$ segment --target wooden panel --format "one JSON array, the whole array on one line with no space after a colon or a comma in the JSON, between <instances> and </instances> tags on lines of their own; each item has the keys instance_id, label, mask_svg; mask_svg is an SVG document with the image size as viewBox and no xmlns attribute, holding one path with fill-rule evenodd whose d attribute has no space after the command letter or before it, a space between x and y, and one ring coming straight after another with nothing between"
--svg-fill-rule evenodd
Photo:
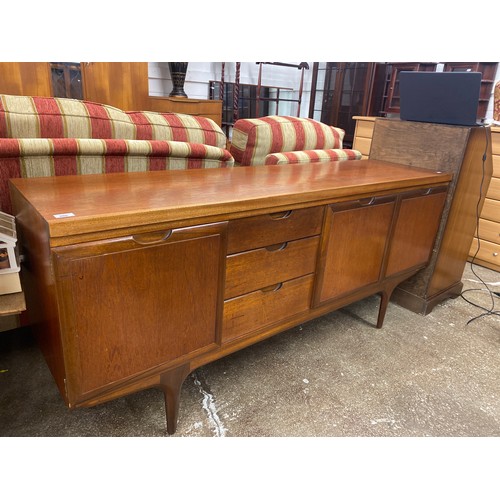
<instances>
[{"instance_id":1,"label":"wooden panel","mask_svg":"<svg viewBox=\"0 0 500 500\"><path fill-rule=\"evenodd\" d=\"M493 176L499 178L500 178L500 155L495 155L492 157L493 163Z\"/></svg>"},{"instance_id":2,"label":"wooden panel","mask_svg":"<svg viewBox=\"0 0 500 500\"><path fill-rule=\"evenodd\" d=\"M465 127L443 125L386 119L376 119L370 155L370 159L382 160L448 172L457 170L462 163L463 157L469 134L471 128Z\"/></svg>"},{"instance_id":3,"label":"wooden panel","mask_svg":"<svg viewBox=\"0 0 500 500\"><path fill-rule=\"evenodd\" d=\"M152 225L167 220L172 224L185 225L186 219L198 224L212 218L234 219L243 215L266 214L269 206L279 210L298 209L320 203L326 204L332 200L353 199L380 191L384 192L418 186L430 186L448 182L451 176L384 162L356 160L345 162L330 162L282 166L225 168L211 169L115 173L111 175L59 176L24 179L9 179L13 189L21 191L23 196L29 198L46 221L51 235L51 245L56 246L126 234L130 227L148 226L146 230L153 230ZM269 241L258 241L257 247L295 239L293 230L277 240L271 236ZM71 218L55 218L53 214L75 213ZM243 246L232 251L243 251L251 248ZM305 222L317 226L316 218ZM318 233L315 228L312 234L302 234L303 238ZM252 244L252 239L248 238L245 245ZM52 194L49 198L46 194L47 188ZM262 238L260 232L253 237Z\"/></svg>"},{"instance_id":4,"label":"wooden panel","mask_svg":"<svg viewBox=\"0 0 500 500\"><path fill-rule=\"evenodd\" d=\"M500 200L495 200L487 198L484 203L483 208L481 212L481 218L497 222L500 222Z\"/></svg>"},{"instance_id":5,"label":"wooden panel","mask_svg":"<svg viewBox=\"0 0 500 500\"><path fill-rule=\"evenodd\" d=\"M310 305L313 283L313 274L278 284L271 287L225 301L224 306L224 317L222 335L223 342L237 338L284 320L294 315L308 310Z\"/></svg>"},{"instance_id":6,"label":"wooden panel","mask_svg":"<svg viewBox=\"0 0 500 500\"><path fill-rule=\"evenodd\" d=\"M149 98L148 67L148 62L90 62L81 64L84 99L113 106L126 111L134 111L144 110Z\"/></svg>"},{"instance_id":7,"label":"wooden panel","mask_svg":"<svg viewBox=\"0 0 500 500\"><path fill-rule=\"evenodd\" d=\"M323 211L323 207L315 207L313 208L281 212L254 217L230 221L228 231L228 252L229 254L276 244L319 234L321 230Z\"/></svg>"},{"instance_id":8,"label":"wooden panel","mask_svg":"<svg viewBox=\"0 0 500 500\"><path fill-rule=\"evenodd\" d=\"M32 96L52 96L52 86L50 68L49 62L0 62L0 94Z\"/></svg>"},{"instance_id":9,"label":"wooden panel","mask_svg":"<svg viewBox=\"0 0 500 500\"><path fill-rule=\"evenodd\" d=\"M497 222L481 218L479 222L478 232L479 230L479 236L482 240L486 240L496 244L500 244L500 222Z\"/></svg>"},{"instance_id":10,"label":"wooden panel","mask_svg":"<svg viewBox=\"0 0 500 500\"><path fill-rule=\"evenodd\" d=\"M373 134L374 125L374 121L357 120L356 125L356 136L367 138L371 139Z\"/></svg>"},{"instance_id":11,"label":"wooden panel","mask_svg":"<svg viewBox=\"0 0 500 500\"><path fill-rule=\"evenodd\" d=\"M500 270L500 245L488 241L480 240L480 246L479 251L476 256L476 252L478 249L478 242L477 238L474 238L470 251L471 258L475 256L477 259L482 261L488 264L492 264L492 269Z\"/></svg>"},{"instance_id":12,"label":"wooden panel","mask_svg":"<svg viewBox=\"0 0 500 500\"><path fill-rule=\"evenodd\" d=\"M356 136L354 140L353 147L353 149L360 151L363 155L368 157L370 153L371 143L371 139Z\"/></svg>"},{"instance_id":13,"label":"wooden panel","mask_svg":"<svg viewBox=\"0 0 500 500\"><path fill-rule=\"evenodd\" d=\"M314 272L319 241L319 236L279 244L247 252L238 253L228 257L226 265L226 276L225 295L226 299L254 291L276 283L285 281Z\"/></svg>"},{"instance_id":14,"label":"wooden panel","mask_svg":"<svg viewBox=\"0 0 500 500\"><path fill-rule=\"evenodd\" d=\"M218 336L220 283L224 259L223 230L226 224L214 224L160 234L138 235L132 237L64 248L55 251L55 271L58 278L58 295L61 306L68 389L70 401L75 401L84 393L138 374L148 369L197 351L216 347Z\"/></svg>"},{"instance_id":15,"label":"wooden panel","mask_svg":"<svg viewBox=\"0 0 500 500\"><path fill-rule=\"evenodd\" d=\"M154 97L150 96L148 99L144 109L157 112L169 113L173 112L187 114L197 116L202 116L210 118L216 122L220 127L222 122L222 101L218 100L209 100L169 97Z\"/></svg>"},{"instance_id":16,"label":"wooden panel","mask_svg":"<svg viewBox=\"0 0 500 500\"><path fill-rule=\"evenodd\" d=\"M441 246L436 261L436 265L433 276L429 284L428 295L432 296L461 281L467 259L477 223L477 209L480 214L484 200L479 198L480 188L484 176L488 180L491 176L492 169L491 156L487 155L489 160L483 165L481 160L484 153L486 143L485 130L488 134L489 129L474 128L470 130L470 134L460 170L460 175L456 185L453 200L446 223L446 229L442 237Z\"/></svg>"},{"instance_id":17,"label":"wooden panel","mask_svg":"<svg viewBox=\"0 0 500 500\"><path fill-rule=\"evenodd\" d=\"M343 204L332 205L327 212L325 227L326 232L323 236L319 268L319 277L315 301L316 304L353 292L364 286L374 283L379 280L388 236L391 225L395 203L391 201L359 208L342 209Z\"/></svg>"},{"instance_id":18,"label":"wooden panel","mask_svg":"<svg viewBox=\"0 0 500 500\"><path fill-rule=\"evenodd\" d=\"M386 274L388 276L407 270L413 267L426 264L429 259L440 222L443 208L446 198L446 193L442 192L425 196L406 198L402 200L394 233L389 256Z\"/></svg>"},{"instance_id":19,"label":"wooden panel","mask_svg":"<svg viewBox=\"0 0 500 500\"><path fill-rule=\"evenodd\" d=\"M495 155L500 155L500 127L492 127L491 132L492 130L492 154Z\"/></svg>"},{"instance_id":20,"label":"wooden panel","mask_svg":"<svg viewBox=\"0 0 500 500\"><path fill-rule=\"evenodd\" d=\"M496 200L500 200L500 178L494 177L492 177L490 183L487 193L487 197Z\"/></svg>"}]
</instances>

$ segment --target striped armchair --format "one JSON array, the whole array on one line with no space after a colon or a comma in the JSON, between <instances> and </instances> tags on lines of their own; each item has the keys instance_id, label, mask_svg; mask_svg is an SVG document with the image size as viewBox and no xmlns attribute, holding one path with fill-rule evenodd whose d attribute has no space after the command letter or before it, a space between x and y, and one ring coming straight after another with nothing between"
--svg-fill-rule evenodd
<instances>
[{"instance_id":1,"label":"striped armchair","mask_svg":"<svg viewBox=\"0 0 500 500\"><path fill-rule=\"evenodd\" d=\"M343 149L342 143L345 133L342 129L330 126L311 119L285 116L268 116L263 118L253 119L240 119L234 123L230 152L234 158L236 166L263 165L275 165L342 160L361 159L361 152L350 149Z\"/></svg>"},{"instance_id":2,"label":"striped armchair","mask_svg":"<svg viewBox=\"0 0 500 500\"><path fill-rule=\"evenodd\" d=\"M233 166L234 160L226 147L226 136L217 124L211 119L175 113L159 113L144 111L126 112L110 106L87 101L60 98L0 95L0 210L11 213L8 179L16 177L31 177L173 169L215 168Z\"/></svg>"}]
</instances>

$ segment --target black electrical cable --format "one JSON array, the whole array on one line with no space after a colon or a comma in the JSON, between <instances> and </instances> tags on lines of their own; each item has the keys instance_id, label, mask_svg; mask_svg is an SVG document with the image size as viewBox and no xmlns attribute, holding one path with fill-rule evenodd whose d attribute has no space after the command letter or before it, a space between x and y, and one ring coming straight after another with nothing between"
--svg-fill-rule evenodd
<instances>
[{"instance_id":1,"label":"black electrical cable","mask_svg":"<svg viewBox=\"0 0 500 500\"><path fill-rule=\"evenodd\" d=\"M485 291L481 288L477 289L471 289L463 290L460 295L463 300L476 307L485 311L477 316L470 319L466 324L468 325L477 319L491 315L500 315L500 311L495 310L495 295L500 297L500 294L491 290L486 282L478 275L474 269L474 262L480 250L479 226L480 218L479 208L483 194L483 189L485 178L485 164L487 157L489 143L489 139L486 126L481 125L485 132L486 141L485 148L482 159L482 176L480 186L479 198L476 207L476 227L477 249L470 262L471 271L474 275L482 284L489 294L491 301L491 306L489 309L478 304L464 297L464 293L475 291Z\"/></svg>"}]
</instances>

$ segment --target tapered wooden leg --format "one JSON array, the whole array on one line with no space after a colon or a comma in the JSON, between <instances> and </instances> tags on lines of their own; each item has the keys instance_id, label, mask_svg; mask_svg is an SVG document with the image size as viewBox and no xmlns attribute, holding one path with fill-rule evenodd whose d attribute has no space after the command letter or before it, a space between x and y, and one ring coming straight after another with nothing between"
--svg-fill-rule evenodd
<instances>
[{"instance_id":1,"label":"tapered wooden leg","mask_svg":"<svg viewBox=\"0 0 500 500\"><path fill-rule=\"evenodd\" d=\"M175 433L177 426L178 416L180 401L180 393L182 385L185 379L190 372L189 364L186 364L171 370L161 375L160 380L160 387L164 393L166 409L167 432L170 436Z\"/></svg>"},{"instance_id":2,"label":"tapered wooden leg","mask_svg":"<svg viewBox=\"0 0 500 500\"><path fill-rule=\"evenodd\" d=\"M380 291L381 298L377 323L376 328L382 328L387 308L391 297L394 290L399 283L398 281L397 283L391 284L386 285L386 287L381 293Z\"/></svg>"},{"instance_id":3,"label":"tapered wooden leg","mask_svg":"<svg viewBox=\"0 0 500 500\"><path fill-rule=\"evenodd\" d=\"M390 294L385 290L380 293L381 297L381 301L380 302L378 318L376 327L380 329L381 328L382 328L386 312L390 297Z\"/></svg>"}]
</instances>

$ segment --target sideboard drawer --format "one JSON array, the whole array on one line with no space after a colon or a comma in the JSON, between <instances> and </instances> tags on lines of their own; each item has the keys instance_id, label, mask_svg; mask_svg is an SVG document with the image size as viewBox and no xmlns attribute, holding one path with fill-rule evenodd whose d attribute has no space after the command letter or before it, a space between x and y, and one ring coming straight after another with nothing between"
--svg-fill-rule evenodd
<instances>
[{"instance_id":1,"label":"sideboard drawer","mask_svg":"<svg viewBox=\"0 0 500 500\"><path fill-rule=\"evenodd\" d=\"M231 255L227 257L226 270L225 299L248 293L276 283L290 280L314 272L319 242L319 236L307 238L269 246L258 249Z\"/></svg>"},{"instance_id":2,"label":"sideboard drawer","mask_svg":"<svg viewBox=\"0 0 500 500\"><path fill-rule=\"evenodd\" d=\"M276 285L225 301L224 306L222 337L223 342L228 341L281 321L298 313L309 310L313 285L313 275L307 275L302 277L281 283Z\"/></svg>"},{"instance_id":3,"label":"sideboard drawer","mask_svg":"<svg viewBox=\"0 0 500 500\"><path fill-rule=\"evenodd\" d=\"M483 261L500 266L500 245L487 241L480 241L480 246L478 252L478 242L477 238L474 238L471 247L469 255Z\"/></svg>"},{"instance_id":4,"label":"sideboard drawer","mask_svg":"<svg viewBox=\"0 0 500 500\"><path fill-rule=\"evenodd\" d=\"M309 208L279 212L229 221L228 227L228 254L240 252L284 242L320 234L324 210L322 206Z\"/></svg>"}]
</instances>

